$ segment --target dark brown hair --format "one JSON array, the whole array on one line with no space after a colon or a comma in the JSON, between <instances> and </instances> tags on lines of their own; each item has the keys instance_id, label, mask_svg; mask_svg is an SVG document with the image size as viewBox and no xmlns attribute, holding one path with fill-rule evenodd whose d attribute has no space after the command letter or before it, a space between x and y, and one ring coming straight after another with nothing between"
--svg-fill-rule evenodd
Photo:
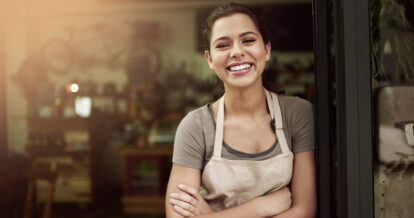
<instances>
[{"instance_id":1,"label":"dark brown hair","mask_svg":"<svg viewBox=\"0 0 414 218\"><path fill-rule=\"evenodd\" d=\"M219 19L228 16L239 13L247 15L253 22L256 27L259 31L262 37L265 44L266 44L270 41L268 32L261 18L256 11L252 8L246 5L241 4L232 2L221 5L213 10L207 19L205 24L202 30L204 41L204 49L210 52L210 44L213 24Z\"/></svg>"}]
</instances>

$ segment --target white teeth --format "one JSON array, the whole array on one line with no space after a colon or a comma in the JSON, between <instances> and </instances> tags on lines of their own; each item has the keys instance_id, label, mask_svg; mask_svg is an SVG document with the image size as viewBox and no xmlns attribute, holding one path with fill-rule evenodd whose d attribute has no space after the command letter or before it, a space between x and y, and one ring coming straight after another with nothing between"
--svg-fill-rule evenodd
<instances>
[{"instance_id":1,"label":"white teeth","mask_svg":"<svg viewBox=\"0 0 414 218\"><path fill-rule=\"evenodd\" d=\"M234 66L229 69L232 71L237 71L245 69L250 67L250 64L244 64L242 65Z\"/></svg>"}]
</instances>

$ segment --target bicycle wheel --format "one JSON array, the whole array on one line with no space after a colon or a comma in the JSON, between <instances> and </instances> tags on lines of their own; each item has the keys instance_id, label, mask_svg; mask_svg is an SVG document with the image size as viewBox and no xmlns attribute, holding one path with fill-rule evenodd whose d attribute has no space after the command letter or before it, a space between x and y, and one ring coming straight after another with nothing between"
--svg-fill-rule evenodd
<instances>
[{"instance_id":1,"label":"bicycle wheel","mask_svg":"<svg viewBox=\"0 0 414 218\"><path fill-rule=\"evenodd\" d=\"M71 67L73 65L74 59L71 47L70 46L66 41L56 38L58 39L52 39L46 42L42 50L42 58L43 58L48 69L54 72L60 73L64 73L68 71Z\"/></svg>"}]
</instances>

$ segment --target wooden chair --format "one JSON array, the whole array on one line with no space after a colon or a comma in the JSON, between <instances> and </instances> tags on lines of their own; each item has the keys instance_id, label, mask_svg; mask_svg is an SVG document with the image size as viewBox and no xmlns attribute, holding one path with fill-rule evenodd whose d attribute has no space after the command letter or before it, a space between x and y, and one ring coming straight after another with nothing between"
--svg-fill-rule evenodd
<instances>
[{"instance_id":1,"label":"wooden chair","mask_svg":"<svg viewBox=\"0 0 414 218\"><path fill-rule=\"evenodd\" d=\"M39 163L36 161L34 161L32 167L28 173L29 179L27 188L27 192L24 213L23 218L31 218L34 212L35 205L37 201L36 200L36 182L39 180L46 180L48 184L46 191L46 197L44 203L43 215L42 218L51 218L51 212L55 187L55 183L58 173L58 164L54 161L47 163Z\"/></svg>"}]
</instances>

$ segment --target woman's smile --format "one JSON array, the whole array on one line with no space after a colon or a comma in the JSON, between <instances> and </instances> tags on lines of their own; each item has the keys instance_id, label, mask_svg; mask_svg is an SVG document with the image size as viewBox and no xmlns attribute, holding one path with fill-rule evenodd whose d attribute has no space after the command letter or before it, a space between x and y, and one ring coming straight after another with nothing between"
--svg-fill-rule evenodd
<instances>
[{"instance_id":1,"label":"woman's smile","mask_svg":"<svg viewBox=\"0 0 414 218\"><path fill-rule=\"evenodd\" d=\"M270 57L270 43L264 43L262 36L250 17L244 14L238 13L218 19L213 25L211 38L210 51L206 52L206 57L210 67L224 83L225 87L242 88L251 87L254 85L261 86L262 82L261 77L266 64Z\"/></svg>"},{"instance_id":2,"label":"woman's smile","mask_svg":"<svg viewBox=\"0 0 414 218\"><path fill-rule=\"evenodd\" d=\"M253 68L253 64L251 63L245 62L241 62L243 63L236 63L232 64L227 67L226 68L228 72L232 75L237 76L241 76L246 74Z\"/></svg>"}]
</instances>

